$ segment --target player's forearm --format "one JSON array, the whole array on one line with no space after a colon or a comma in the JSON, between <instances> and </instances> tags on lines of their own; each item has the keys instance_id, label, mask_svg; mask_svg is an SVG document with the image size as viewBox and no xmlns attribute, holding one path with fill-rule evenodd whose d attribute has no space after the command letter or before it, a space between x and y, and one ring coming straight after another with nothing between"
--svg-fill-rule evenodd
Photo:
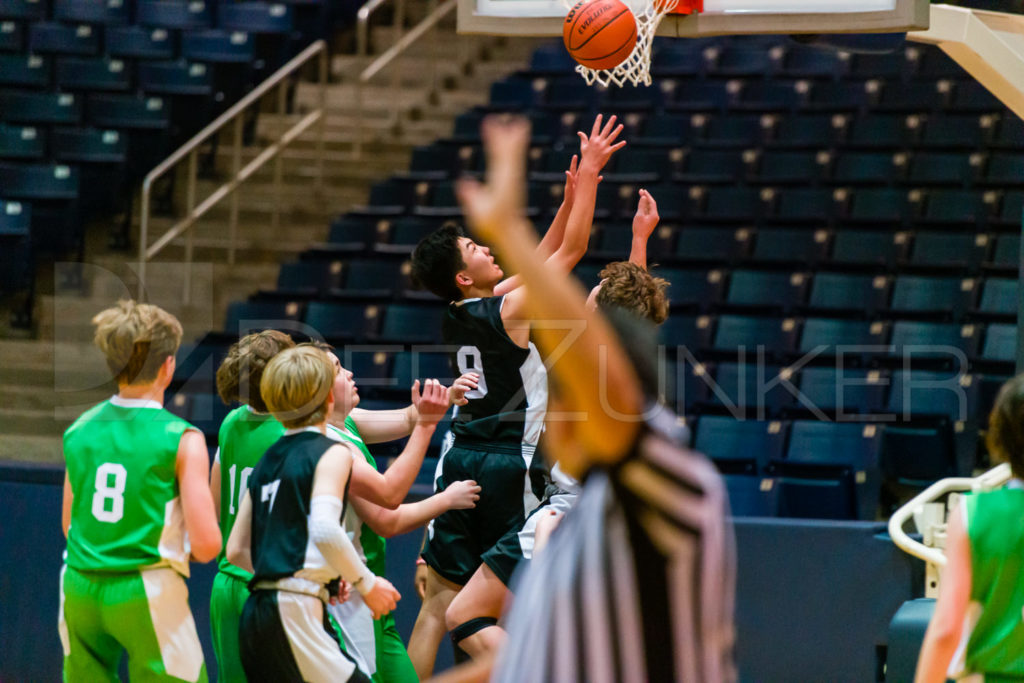
<instances>
[{"instance_id":1,"label":"player's forearm","mask_svg":"<svg viewBox=\"0 0 1024 683\"><path fill-rule=\"evenodd\" d=\"M569 218L572 211L574 202L570 203L563 201L560 206L547 231L541 240L536 250L537 256L542 260L547 258L557 250L561 245L564 239Z\"/></svg>"},{"instance_id":2,"label":"player's forearm","mask_svg":"<svg viewBox=\"0 0 1024 683\"><path fill-rule=\"evenodd\" d=\"M366 503L361 503L359 516L375 533L385 538L389 538L409 532L424 526L433 519L448 510L449 506L442 492L418 502L403 504L396 509L390 510L381 507Z\"/></svg>"},{"instance_id":3,"label":"player's forearm","mask_svg":"<svg viewBox=\"0 0 1024 683\"><path fill-rule=\"evenodd\" d=\"M425 454L437 425L418 424L412 431L405 448L395 461L384 473L384 479L387 487L386 506L393 509L398 507L406 497L421 468Z\"/></svg>"},{"instance_id":4,"label":"player's forearm","mask_svg":"<svg viewBox=\"0 0 1024 683\"><path fill-rule=\"evenodd\" d=\"M598 178L600 169L597 165L584 160L578 173L575 199L570 212L561 245L558 249L565 257L560 264L568 273L586 253L592 227L597 195Z\"/></svg>"},{"instance_id":5,"label":"player's forearm","mask_svg":"<svg viewBox=\"0 0 1024 683\"><path fill-rule=\"evenodd\" d=\"M919 683L941 683L947 679L947 669L957 647L960 635L949 630L940 632L935 630L930 626L926 634L919 657L914 682Z\"/></svg>"},{"instance_id":6,"label":"player's forearm","mask_svg":"<svg viewBox=\"0 0 1024 683\"><path fill-rule=\"evenodd\" d=\"M365 410L357 408L350 413L362 438L366 444L382 443L402 438L409 436L415 426L418 419L418 413L414 405L410 405L402 409L392 410Z\"/></svg>"},{"instance_id":7,"label":"player's forearm","mask_svg":"<svg viewBox=\"0 0 1024 683\"><path fill-rule=\"evenodd\" d=\"M630 262L646 270L647 268L647 238L634 235L631 246L631 250L629 258Z\"/></svg>"}]
</instances>

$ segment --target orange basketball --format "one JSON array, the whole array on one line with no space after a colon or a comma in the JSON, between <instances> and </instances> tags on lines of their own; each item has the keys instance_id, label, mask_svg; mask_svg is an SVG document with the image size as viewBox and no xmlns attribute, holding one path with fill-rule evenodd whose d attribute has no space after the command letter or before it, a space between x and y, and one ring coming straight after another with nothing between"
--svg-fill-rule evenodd
<instances>
[{"instance_id":1,"label":"orange basketball","mask_svg":"<svg viewBox=\"0 0 1024 683\"><path fill-rule=\"evenodd\" d=\"M582 0L569 10L563 25L563 40L570 55L579 63L592 69L611 69L626 59L633 50L637 40L637 25L633 14L621 0Z\"/></svg>"}]
</instances>

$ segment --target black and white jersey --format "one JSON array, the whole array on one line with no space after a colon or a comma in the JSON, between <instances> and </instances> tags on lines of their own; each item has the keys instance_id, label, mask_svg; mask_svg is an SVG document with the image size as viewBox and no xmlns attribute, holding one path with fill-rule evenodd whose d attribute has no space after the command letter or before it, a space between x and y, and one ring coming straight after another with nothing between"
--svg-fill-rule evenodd
<instances>
[{"instance_id":1,"label":"black and white jersey","mask_svg":"<svg viewBox=\"0 0 1024 683\"><path fill-rule=\"evenodd\" d=\"M507 617L508 638L492 680L503 682L586 681L593 683L671 682L710 683L736 680L733 659L734 538L727 520L727 500L723 483L710 462L671 439L666 431L676 420L664 410L641 433L631 454L612 469L595 469L587 475L579 499L558 528L545 551L531 562L515 590L516 598Z\"/></svg>"},{"instance_id":2,"label":"black and white jersey","mask_svg":"<svg viewBox=\"0 0 1024 683\"><path fill-rule=\"evenodd\" d=\"M293 576L325 585L338 575L308 536L308 520L310 512L310 499L316 467L324 453L337 443L314 428L309 428L289 431L269 448L256 466L248 481L248 489L252 504L251 552L254 574L251 584Z\"/></svg>"},{"instance_id":3,"label":"black and white jersey","mask_svg":"<svg viewBox=\"0 0 1024 683\"><path fill-rule=\"evenodd\" d=\"M501 315L504 297L469 299L449 304L442 322L442 333L445 344L453 348L452 361L459 374L476 371L480 376L478 389L466 393L468 404L455 409L452 429L455 438L490 443L500 442L536 446L541 434L547 406L547 372L538 352L532 341L527 349L519 346L507 335Z\"/></svg>"}]
</instances>

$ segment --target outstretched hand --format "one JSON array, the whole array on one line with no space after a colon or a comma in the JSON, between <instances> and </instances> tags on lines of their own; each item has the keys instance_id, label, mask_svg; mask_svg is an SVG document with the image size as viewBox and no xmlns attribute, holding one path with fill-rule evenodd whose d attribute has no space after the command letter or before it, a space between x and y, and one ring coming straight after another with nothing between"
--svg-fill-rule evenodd
<instances>
[{"instance_id":1,"label":"outstretched hand","mask_svg":"<svg viewBox=\"0 0 1024 683\"><path fill-rule=\"evenodd\" d=\"M640 197L636 213L633 219L632 228L634 238L639 238L645 241L650 237L657 225L660 219L657 208L657 205L652 195L645 189L640 189L639 192Z\"/></svg>"},{"instance_id":2,"label":"outstretched hand","mask_svg":"<svg viewBox=\"0 0 1024 683\"><path fill-rule=\"evenodd\" d=\"M529 143L530 128L528 120L522 117L505 117L489 116L482 122L481 135L488 160L486 185L470 179L460 180L457 186L457 193L465 215L477 235L485 242L492 239L511 217L521 215L524 204L526 165L526 153Z\"/></svg>"},{"instance_id":3,"label":"outstretched hand","mask_svg":"<svg viewBox=\"0 0 1024 683\"><path fill-rule=\"evenodd\" d=\"M448 389L435 379L427 379L423 385L421 394L419 379L415 381L411 390L412 403L417 411L419 424L436 425L448 410L449 404Z\"/></svg>"},{"instance_id":4,"label":"outstretched hand","mask_svg":"<svg viewBox=\"0 0 1024 683\"><path fill-rule=\"evenodd\" d=\"M453 384L448 390L449 401L451 405L460 406L465 406L468 402L466 395L468 392L478 388L479 384L479 374L474 372L470 372L464 374L457 378Z\"/></svg>"},{"instance_id":5,"label":"outstretched hand","mask_svg":"<svg viewBox=\"0 0 1024 683\"><path fill-rule=\"evenodd\" d=\"M615 115L611 116L602 128L603 115L598 113L589 136L581 131L577 133L581 142L581 169L586 168L593 172L600 172L614 153L626 145L626 141L614 142L624 128L623 124L616 125L617 119Z\"/></svg>"}]
</instances>

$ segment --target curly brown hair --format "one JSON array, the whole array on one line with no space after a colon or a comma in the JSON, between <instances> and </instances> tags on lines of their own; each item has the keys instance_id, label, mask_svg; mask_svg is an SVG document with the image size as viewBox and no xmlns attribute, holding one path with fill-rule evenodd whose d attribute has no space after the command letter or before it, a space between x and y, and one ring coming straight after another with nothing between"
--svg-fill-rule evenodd
<instances>
[{"instance_id":1,"label":"curly brown hair","mask_svg":"<svg viewBox=\"0 0 1024 683\"><path fill-rule=\"evenodd\" d=\"M1024 477L1024 374L1012 378L1003 385L999 392L989 418L989 424L986 436L986 442L990 455L1000 461L1009 463L1014 476L1019 478Z\"/></svg>"},{"instance_id":2,"label":"curly brown hair","mask_svg":"<svg viewBox=\"0 0 1024 683\"><path fill-rule=\"evenodd\" d=\"M94 342L104 355L109 369L119 385L147 384L156 380L161 367L168 357L174 356L178 350L183 332L181 324L173 315L154 305L137 302L133 300L119 300L116 305L101 312L92 318L92 324L96 326Z\"/></svg>"},{"instance_id":3,"label":"curly brown hair","mask_svg":"<svg viewBox=\"0 0 1024 683\"><path fill-rule=\"evenodd\" d=\"M624 309L659 326L668 317L669 305L666 293L669 282L665 279L653 276L649 271L629 261L620 261L608 264L598 275L603 280L596 299L599 308L607 308L612 306Z\"/></svg>"},{"instance_id":4,"label":"curly brown hair","mask_svg":"<svg viewBox=\"0 0 1024 683\"><path fill-rule=\"evenodd\" d=\"M226 405L236 401L244 402L259 412L268 412L267 406L260 392L261 380L266 367L271 359L283 350L294 347L295 343L288 334L275 330L268 330L247 335L231 346L226 357L217 370L216 381L218 395Z\"/></svg>"}]
</instances>

